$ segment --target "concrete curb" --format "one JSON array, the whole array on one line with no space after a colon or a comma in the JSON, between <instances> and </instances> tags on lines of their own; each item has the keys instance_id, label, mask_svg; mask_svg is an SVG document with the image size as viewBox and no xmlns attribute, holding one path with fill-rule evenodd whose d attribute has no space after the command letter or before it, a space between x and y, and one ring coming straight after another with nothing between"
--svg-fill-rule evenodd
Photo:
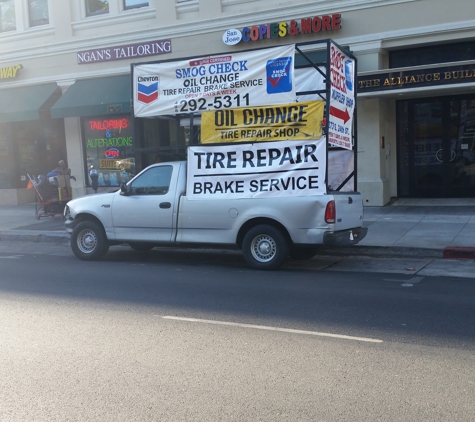
<instances>
[{"instance_id":1,"label":"concrete curb","mask_svg":"<svg viewBox=\"0 0 475 422\"><path fill-rule=\"evenodd\" d=\"M435 248L425 248L386 246L368 246L356 245L349 247L320 247L318 251L318 255L341 256L360 256L383 257L387 258L396 257L419 258L426 258L439 259L443 258L452 259L475 259L475 247L455 247ZM18 241L40 243L70 244L70 240L67 232L57 231L19 231L12 230L0 232L0 241Z\"/></svg>"},{"instance_id":2,"label":"concrete curb","mask_svg":"<svg viewBox=\"0 0 475 422\"><path fill-rule=\"evenodd\" d=\"M18 241L40 243L44 242L51 243L65 244L69 244L69 239L68 235L64 232L49 232L27 231L10 231L6 232L0 232L0 241Z\"/></svg>"},{"instance_id":3,"label":"concrete curb","mask_svg":"<svg viewBox=\"0 0 475 422\"><path fill-rule=\"evenodd\" d=\"M475 247L446 247L443 252L443 256L444 258L455 259L475 259Z\"/></svg>"},{"instance_id":4,"label":"concrete curb","mask_svg":"<svg viewBox=\"0 0 475 422\"><path fill-rule=\"evenodd\" d=\"M391 258L389 257L426 258L431 258L436 259L443 258L443 249L437 248L426 248L404 247L399 247L393 246L389 247L383 246L364 246L357 245L350 247L323 247L319 250L319 254L343 256L360 256L383 257Z\"/></svg>"}]
</instances>

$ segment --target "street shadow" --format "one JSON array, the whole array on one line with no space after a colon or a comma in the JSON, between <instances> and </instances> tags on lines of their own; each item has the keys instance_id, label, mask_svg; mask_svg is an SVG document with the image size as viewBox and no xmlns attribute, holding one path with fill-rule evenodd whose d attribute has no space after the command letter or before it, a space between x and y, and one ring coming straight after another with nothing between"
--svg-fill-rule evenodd
<instances>
[{"instance_id":1,"label":"street shadow","mask_svg":"<svg viewBox=\"0 0 475 422\"><path fill-rule=\"evenodd\" d=\"M62 304L82 302L86 304L146 310L156 315L170 315L264 325L367 337L430 345L440 344L473 350L475 345L475 325L468 322L475 320L475 284L471 280L427 277L411 287L401 286L413 276L375 273L352 273L309 270L299 262L287 262L281 270L269 272L252 270L247 266L240 251L226 250L156 248L148 252L136 252L126 246L112 247L103 261L89 262L78 261L73 255L57 256L38 256L28 255L20 261L3 259L0 280L0 293L18 294L26 297L61 298Z\"/></svg>"}]
</instances>

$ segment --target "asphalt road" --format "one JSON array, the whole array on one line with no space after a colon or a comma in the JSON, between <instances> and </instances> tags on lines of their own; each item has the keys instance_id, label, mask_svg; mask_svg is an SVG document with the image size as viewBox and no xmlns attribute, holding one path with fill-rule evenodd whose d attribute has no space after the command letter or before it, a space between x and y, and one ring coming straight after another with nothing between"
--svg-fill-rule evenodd
<instances>
[{"instance_id":1,"label":"asphalt road","mask_svg":"<svg viewBox=\"0 0 475 422\"><path fill-rule=\"evenodd\" d=\"M120 247L110 252L105 261L88 263L76 260L67 247L44 244L21 245L14 242L0 244L0 421L381 421L475 421L475 282L472 278L428 276L401 273L338 271L332 265L316 271L297 266L272 273L249 270L239 254L202 251L154 251L142 254Z\"/></svg>"}]
</instances>

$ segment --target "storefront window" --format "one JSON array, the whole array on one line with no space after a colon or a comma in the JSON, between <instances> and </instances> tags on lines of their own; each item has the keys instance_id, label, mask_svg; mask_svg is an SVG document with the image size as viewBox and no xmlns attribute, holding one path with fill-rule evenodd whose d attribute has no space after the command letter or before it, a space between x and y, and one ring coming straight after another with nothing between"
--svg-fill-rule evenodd
<instances>
[{"instance_id":1,"label":"storefront window","mask_svg":"<svg viewBox=\"0 0 475 422\"><path fill-rule=\"evenodd\" d=\"M14 168L12 167L14 160L12 159L14 155L12 150L11 133L9 124L5 123L0 123L0 189L6 189L13 188L12 179L14 172Z\"/></svg>"},{"instance_id":2,"label":"storefront window","mask_svg":"<svg viewBox=\"0 0 475 422\"><path fill-rule=\"evenodd\" d=\"M146 0L124 0L124 9L129 9L133 8L144 7L149 5L149 2Z\"/></svg>"},{"instance_id":3,"label":"storefront window","mask_svg":"<svg viewBox=\"0 0 475 422\"><path fill-rule=\"evenodd\" d=\"M432 64L471 60L475 60L475 41L466 42L453 44L439 44L423 47L391 51L389 53L389 62L390 68L395 68L417 66Z\"/></svg>"},{"instance_id":4,"label":"storefront window","mask_svg":"<svg viewBox=\"0 0 475 422\"><path fill-rule=\"evenodd\" d=\"M116 116L106 118L96 117L83 119L83 131L85 139L85 143L87 175L92 165L98 170L99 176L98 183L100 187L112 186L117 187L123 182L129 181L136 173L136 169L134 153L133 128L129 117L123 117ZM87 184L90 186L92 182L88 177Z\"/></svg>"},{"instance_id":5,"label":"storefront window","mask_svg":"<svg viewBox=\"0 0 475 422\"><path fill-rule=\"evenodd\" d=\"M14 30L16 29L16 24L15 11L14 0L0 0L0 32L4 32Z\"/></svg>"},{"instance_id":6,"label":"storefront window","mask_svg":"<svg viewBox=\"0 0 475 422\"><path fill-rule=\"evenodd\" d=\"M26 188L28 180L28 175L36 177L44 175L58 167L59 160L67 160L64 127L63 121L59 119L0 123L0 189L11 189Z\"/></svg>"},{"instance_id":7,"label":"storefront window","mask_svg":"<svg viewBox=\"0 0 475 422\"><path fill-rule=\"evenodd\" d=\"M109 1L107 0L86 0L86 15L89 16L93 16L103 14L105 14L109 12Z\"/></svg>"},{"instance_id":8,"label":"storefront window","mask_svg":"<svg viewBox=\"0 0 475 422\"><path fill-rule=\"evenodd\" d=\"M48 0L29 0L29 8L30 26L32 27L36 26L45 25L49 23L48 7Z\"/></svg>"},{"instance_id":9,"label":"storefront window","mask_svg":"<svg viewBox=\"0 0 475 422\"><path fill-rule=\"evenodd\" d=\"M470 96L417 99L398 102L397 111L398 128L397 132L398 144L398 195L406 197L471 197L475 195L475 98Z\"/></svg>"},{"instance_id":10,"label":"storefront window","mask_svg":"<svg viewBox=\"0 0 475 422\"><path fill-rule=\"evenodd\" d=\"M184 128L180 126L179 118L159 118L157 119L136 119L137 131L140 135L141 143L137 148L139 163L141 169L155 163L170 161L184 160L186 157L186 136Z\"/></svg>"}]
</instances>

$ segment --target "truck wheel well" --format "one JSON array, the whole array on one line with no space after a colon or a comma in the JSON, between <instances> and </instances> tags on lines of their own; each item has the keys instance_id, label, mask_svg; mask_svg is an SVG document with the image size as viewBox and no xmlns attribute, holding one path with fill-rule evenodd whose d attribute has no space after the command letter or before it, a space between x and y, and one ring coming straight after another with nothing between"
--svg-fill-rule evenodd
<instances>
[{"instance_id":1,"label":"truck wheel well","mask_svg":"<svg viewBox=\"0 0 475 422\"><path fill-rule=\"evenodd\" d=\"M258 225L265 224L270 225L277 228L281 230L287 241L287 242L291 243L291 239L289 234L286 228L280 223L272 219L266 218L255 218L250 220L243 224L238 233L237 237L236 242L239 247L242 247L242 243L245 235L251 228Z\"/></svg>"},{"instance_id":2,"label":"truck wheel well","mask_svg":"<svg viewBox=\"0 0 475 422\"><path fill-rule=\"evenodd\" d=\"M81 214L76 215L75 220L86 221L91 221L96 223L102 230L104 234L104 236L106 236L104 227L100 220L91 214L83 213Z\"/></svg>"}]
</instances>

